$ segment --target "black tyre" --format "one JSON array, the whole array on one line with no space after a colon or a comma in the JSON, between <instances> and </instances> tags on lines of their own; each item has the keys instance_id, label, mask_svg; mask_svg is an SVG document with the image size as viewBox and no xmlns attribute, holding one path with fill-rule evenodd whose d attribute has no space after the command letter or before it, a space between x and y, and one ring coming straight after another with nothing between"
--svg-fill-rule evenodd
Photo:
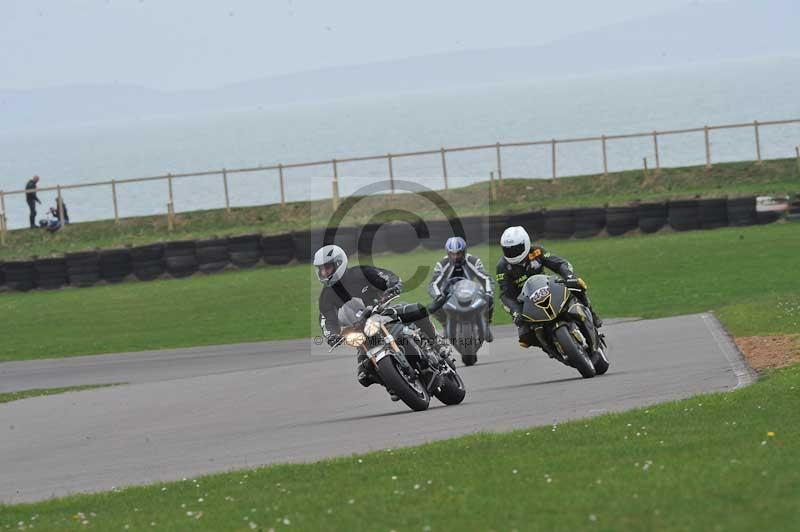
<instances>
[{"instance_id":1,"label":"black tyre","mask_svg":"<svg viewBox=\"0 0 800 532\"><path fill-rule=\"evenodd\" d=\"M644 203L639 205L638 214L640 232L648 234L656 232L663 228L667 222L667 205L664 203Z\"/></svg>"},{"instance_id":2,"label":"black tyre","mask_svg":"<svg viewBox=\"0 0 800 532\"><path fill-rule=\"evenodd\" d=\"M697 200L677 200L669 202L668 207L668 216L669 224L674 230L679 231L696 230L700 228L700 215L699 204Z\"/></svg>"},{"instance_id":3,"label":"black tyre","mask_svg":"<svg viewBox=\"0 0 800 532\"><path fill-rule=\"evenodd\" d=\"M453 363L448 360L448 371L442 374L443 382L440 389L435 395L439 401L446 405L454 405L459 404L464 400L466 393L466 389L463 381L456 371Z\"/></svg>"},{"instance_id":4,"label":"black tyre","mask_svg":"<svg viewBox=\"0 0 800 532\"><path fill-rule=\"evenodd\" d=\"M46 258L44 259L38 259L34 261L34 268L36 272L36 283L39 288L48 289L56 289L62 287L67 283L66 261L64 258Z\"/></svg>"},{"instance_id":5,"label":"black tyre","mask_svg":"<svg viewBox=\"0 0 800 532\"><path fill-rule=\"evenodd\" d=\"M730 226L747 226L757 224L756 207L756 199L753 195L749 197L729 198L726 204L726 215Z\"/></svg>"},{"instance_id":6,"label":"black tyre","mask_svg":"<svg viewBox=\"0 0 800 532\"><path fill-rule=\"evenodd\" d=\"M190 276L196 272L198 268L197 259L195 253L196 245L194 240L189 241L175 241L166 243L164 249L164 259L167 272L174 277L178 278Z\"/></svg>"},{"instance_id":7,"label":"black tyre","mask_svg":"<svg viewBox=\"0 0 800 532\"><path fill-rule=\"evenodd\" d=\"M596 370L590 359L580 347L567 326L563 326L558 328L555 332L556 339L561 347L563 352L571 366L578 370L581 375L585 378L593 378L596 374Z\"/></svg>"},{"instance_id":8,"label":"black tyre","mask_svg":"<svg viewBox=\"0 0 800 532\"><path fill-rule=\"evenodd\" d=\"M601 233L606 226L606 210L603 208L582 208L573 210L575 219L574 223L575 230L573 235L577 238L591 238Z\"/></svg>"},{"instance_id":9,"label":"black tyre","mask_svg":"<svg viewBox=\"0 0 800 532\"><path fill-rule=\"evenodd\" d=\"M602 375L606 373L610 366L610 364L606 356L604 351L602 351L593 355L591 359L593 365L595 369L596 375Z\"/></svg>"},{"instance_id":10,"label":"black tyre","mask_svg":"<svg viewBox=\"0 0 800 532\"><path fill-rule=\"evenodd\" d=\"M113 249L111 250L101 251L99 255L99 266L102 279L113 283L122 282L125 278L133 273L133 264L130 250L126 249Z\"/></svg>"},{"instance_id":11,"label":"black tyre","mask_svg":"<svg viewBox=\"0 0 800 532\"><path fill-rule=\"evenodd\" d=\"M513 226L522 226L529 234L538 235L545 233L546 229L546 223L543 211L534 211L526 213L515 214L508 217L508 227ZM499 235L495 241L499 241L500 236Z\"/></svg>"},{"instance_id":12,"label":"black tyre","mask_svg":"<svg viewBox=\"0 0 800 532\"><path fill-rule=\"evenodd\" d=\"M196 242L196 249L195 254L197 259L199 272L207 273L213 273L221 271L230 263L230 258L226 240L221 238L202 240Z\"/></svg>"},{"instance_id":13,"label":"black tyre","mask_svg":"<svg viewBox=\"0 0 800 532\"><path fill-rule=\"evenodd\" d=\"M609 207L606 211L606 229L608 234L612 236L618 236L637 229L639 224L639 215L637 207Z\"/></svg>"},{"instance_id":14,"label":"black tyre","mask_svg":"<svg viewBox=\"0 0 800 532\"><path fill-rule=\"evenodd\" d=\"M377 370L382 381L387 389L391 390L395 394L410 408L415 411L424 411L429 407L430 397L425 387L417 376L412 379L406 376L397 366L393 356L385 356L378 364Z\"/></svg>"},{"instance_id":15,"label":"black tyre","mask_svg":"<svg viewBox=\"0 0 800 532\"><path fill-rule=\"evenodd\" d=\"M261 240L262 254L265 263L272 265L281 265L288 264L294 258L295 254L294 240L291 234L264 236Z\"/></svg>"},{"instance_id":16,"label":"black tyre","mask_svg":"<svg viewBox=\"0 0 800 532\"><path fill-rule=\"evenodd\" d=\"M477 336L477 331L471 324L458 322L456 332L457 337L451 339L451 345L455 346L456 350L460 353L462 361L466 366L472 366L478 361L477 353L483 343Z\"/></svg>"},{"instance_id":17,"label":"black tyre","mask_svg":"<svg viewBox=\"0 0 800 532\"><path fill-rule=\"evenodd\" d=\"M711 198L707 199L702 199L698 201L698 205L700 218L700 225L702 229L714 229L728 226L727 209L727 200L724 198Z\"/></svg>"},{"instance_id":18,"label":"black tyre","mask_svg":"<svg viewBox=\"0 0 800 532\"><path fill-rule=\"evenodd\" d=\"M575 214L573 209L558 209L557 210L547 211L544 212L545 229L544 233L546 238L551 239L569 239L574 235L575 229Z\"/></svg>"},{"instance_id":19,"label":"black tyre","mask_svg":"<svg viewBox=\"0 0 800 532\"><path fill-rule=\"evenodd\" d=\"M431 221L425 221L422 226L427 228L428 238L422 238L421 241L422 246L426 249L439 249L443 247L446 240L454 235L453 225L450 220L433 220Z\"/></svg>"},{"instance_id":20,"label":"black tyre","mask_svg":"<svg viewBox=\"0 0 800 532\"><path fill-rule=\"evenodd\" d=\"M10 290L25 291L32 290L36 285L36 273L33 261L20 261L16 262L7 262L2 265L6 280L6 285Z\"/></svg>"},{"instance_id":21,"label":"black tyre","mask_svg":"<svg viewBox=\"0 0 800 532\"><path fill-rule=\"evenodd\" d=\"M81 287L88 287L97 283L101 278L99 260L99 256L97 252L86 252L70 253L66 255L67 273L70 285Z\"/></svg>"},{"instance_id":22,"label":"black tyre","mask_svg":"<svg viewBox=\"0 0 800 532\"><path fill-rule=\"evenodd\" d=\"M261 235L259 233L227 238L227 249L230 257L230 261L239 268L253 268L261 259L262 254L261 239Z\"/></svg>"}]
</instances>

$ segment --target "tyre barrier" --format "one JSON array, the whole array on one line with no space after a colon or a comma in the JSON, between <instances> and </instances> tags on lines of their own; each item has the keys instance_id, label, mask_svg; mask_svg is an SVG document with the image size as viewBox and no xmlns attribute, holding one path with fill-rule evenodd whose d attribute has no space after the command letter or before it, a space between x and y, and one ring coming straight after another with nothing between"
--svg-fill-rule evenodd
<instances>
[{"instance_id":1,"label":"tyre barrier","mask_svg":"<svg viewBox=\"0 0 800 532\"><path fill-rule=\"evenodd\" d=\"M58 258L43 258L34 260L34 269L36 273L35 281L36 287L47 289L57 289L67 284L67 267L65 258L62 257Z\"/></svg>"},{"instance_id":2,"label":"tyre barrier","mask_svg":"<svg viewBox=\"0 0 800 532\"><path fill-rule=\"evenodd\" d=\"M66 263L68 280L70 285L81 287L88 287L93 285L98 282L101 278L99 262L99 256L97 251L70 253L66 254Z\"/></svg>"},{"instance_id":3,"label":"tyre barrier","mask_svg":"<svg viewBox=\"0 0 800 532\"><path fill-rule=\"evenodd\" d=\"M266 264L273 265L284 265L289 263L294 257L294 240L292 234L284 234L280 235L263 236L261 239L261 246L263 259Z\"/></svg>"},{"instance_id":4,"label":"tyre barrier","mask_svg":"<svg viewBox=\"0 0 800 532\"><path fill-rule=\"evenodd\" d=\"M17 261L13 262L8 262L3 264L3 271L6 285L9 289L19 291L27 291L33 289L36 285L36 274L33 261Z\"/></svg>"},{"instance_id":5,"label":"tyre barrier","mask_svg":"<svg viewBox=\"0 0 800 532\"><path fill-rule=\"evenodd\" d=\"M624 207L563 209L508 215L474 216L461 219L460 225L446 220L431 220L422 225L404 223L370 224L360 227L329 228L266 236L252 234L234 237L160 243L121 249L71 253L62 258L48 258L0 263L0 286L10 290L25 291L38 287L46 289L58 288L67 284L82 287L93 285L99 281L121 282L133 275L142 282L162 277L165 271L174 277L186 277L198 271L209 273L221 271L231 263L243 268L253 267L261 260L270 265L283 265L293 261L308 262L322 244L337 243L348 253L377 253L390 250L400 254L416 248L420 242L428 249L441 249L446 239L458 232L472 245L485 241L497 244L503 231L513 225L522 225L536 237L552 238L587 237L598 234L604 227L609 235L616 236L638 229L643 233L654 233L669 223L675 230L751 225L757 223L771 223L800 206L796 201L782 209L759 211L755 197L673 201L668 203L649 203ZM776 209L768 198L760 209Z\"/></svg>"},{"instance_id":6,"label":"tyre barrier","mask_svg":"<svg viewBox=\"0 0 800 532\"><path fill-rule=\"evenodd\" d=\"M377 234L378 238L385 238L386 243L389 251L396 253L407 253L419 247L421 240L418 235L419 226L404 222L396 222L383 225Z\"/></svg>"},{"instance_id":7,"label":"tyre barrier","mask_svg":"<svg viewBox=\"0 0 800 532\"><path fill-rule=\"evenodd\" d=\"M178 241L168 242L164 244L164 260L166 272L176 278L188 277L198 271L198 264L196 254L196 243L192 240L187 241Z\"/></svg>"},{"instance_id":8,"label":"tyre barrier","mask_svg":"<svg viewBox=\"0 0 800 532\"><path fill-rule=\"evenodd\" d=\"M700 220L699 205L697 200L679 200L668 202L668 223L674 230L679 231L695 230L700 228Z\"/></svg>"},{"instance_id":9,"label":"tyre barrier","mask_svg":"<svg viewBox=\"0 0 800 532\"><path fill-rule=\"evenodd\" d=\"M522 226L528 232L532 239L535 239L546 232L546 224L544 211L534 211L526 213L516 214L508 216L508 227L517 226ZM499 236L497 241L499 242Z\"/></svg>"},{"instance_id":10,"label":"tyre barrier","mask_svg":"<svg viewBox=\"0 0 800 532\"><path fill-rule=\"evenodd\" d=\"M164 252L165 247L163 243L152 244L134 247L130 250L132 261L132 266L135 277L141 281L150 281L160 277L165 273Z\"/></svg>"},{"instance_id":11,"label":"tyre barrier","mask_svg":"<svg viewBox=\"0 0 800 532\"><path fill-rule=\"evenodd\" d=\"M606 208L579 208L574 210L574 236L577 238L590 238L595 236L602 232L606 226Z\"/></svg>"},{"instance_id":12,"label":"tyre barrier","mask_svg":"<svg viewBox=\"0 0 800 532\"><path fill-rule=\"evenodd\" d=\"M727 209L727 200L723 198L718 198L714 199L704 199L698 200L699 215L700 221L700 227L703 229L714 229L728 226Z\"/></svg>"},{"instance_id":13,"label":"tyre barrier","mask_svg":"<svg viewBox=\"0 0 800 532\"><path fill-rule=\"evenodd\" d=\"M429 250L438 249L443 250L446 240L454 235L454 231L452 226L450 220L434 220L424 222L428 232L428 238L421 239L421 243L424 248Z\"/></svg>"},{"instance_id":14,"label":"tyre barrier","mask_svg":"<svg viewBox=\"0 0 800 532\"><path fill-rule=\"evenodd\" d=\"M509 215L501 214L491 215L488 221L488 238L490 243L499 243L503 232L504 232L506 228L513 226L510 222L511 218Z\"/></svg>"},{"instance_id":15,"label":"tyre barrier","mask_svg":"<svg viewBox=\"0 0 800 532\"><path fill-rule=\"evenodd\" d=\"M252 268L260 261L262 256L261 241L261 233L255 233L227 238L227 249L231 263L240 268Z\"/></svg>"},{"instance_id":16,"label":"tyre barrier","mask_svg":"<svg viewBox=\"0 0 800 532\"><path fill-rule=\"evenodd\" d=\"M353 255L357 253L358 249L358 240L359 232L357 227L340 227L338 228L330 227L325 230L323 244L335 244L339 246L349 255Z\"/></svg>"},{"instance_id":17,"label":"tyre barrier","mask_svg":"<svg viewBox=\"0 0 800 532\"><path fill-rule=\"evenodd\" d=\"M99 252L99 268L102 279L112 283L122 282L133 273L131 253L129 249L110 249Z\"/></svg>"},{"instance_id":18,"label":"tyre barrier","mask_svg":"<svg viewBox=\"0 0 800 532\"><path fill-rule=\"evenodd\" d=\"M664 203L644 203L639 205L638 210L639 228L641 232L646 234L653 233L663 228L667 223L668 214L667 205Z\"/></svg>"},{"instance_id":19,"label":"tyre barrier","mask_svg":"<svg viewBox=\"0 0 800 532\"><path fill-rule=\"evenodd\" d=\"M606 231L611 236L618 236L638 229L639 223L639 210L637 207L626 206L622 207L608 207L606 210Z\"/></svg>"},{"instance_id":20,"label":"tyre barrier","mask_svg":"<svg viewBox=\"0 0 800 532\"><path fill-rule=\"evenodd\" d=\"M487 217L479 216L472 216L461 218L462 226L461 236L466 240L468 246L477 245L487 241L489 233L489 220Z\"/></svg>"},{"instance_id":21,"label":"tyre barrier","mask_svg":"<svg viewBox=\"0 0 800 532\"><path fill-rule=\"evenodd\" d=\"M544 211L544 237L550 239L567 239L573 236L575 229L575 223L574 210L570 209L558 209L550 211Z\"/></svg>"},{"instance_id":22,"label":"tyre barrier","mask_svg":"<svg viewBox=\"0 0 800 532\"><path fill-rule=\"evenodd\" d=\"M223 270L227 267L231 260L227 245L227 240L223 238L212 238L214 239L201 240L197 241L195 251L199 271L205 273L215 273ZM258 247L259 245L259 258L261 255L261 239L259 234Z\"/></svg>"},{"instance_id":23,"label":"tyre barrier","mask_svg":"<svg viewBox=\"0 0 800 532\"><path fill-rule=\"evenodd\" d=\"M311 232L307 230L303 231L292 232L293 247L294 258L299 262L306 263L310 263L313 257L314 252L312 249Z\"/></svg>"}]
</instances>

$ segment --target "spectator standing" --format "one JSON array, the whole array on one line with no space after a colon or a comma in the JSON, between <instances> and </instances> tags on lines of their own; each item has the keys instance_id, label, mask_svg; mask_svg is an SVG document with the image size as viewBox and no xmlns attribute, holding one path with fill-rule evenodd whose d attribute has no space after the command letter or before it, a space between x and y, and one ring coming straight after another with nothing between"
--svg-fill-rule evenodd
<instances>
[{"instance_id":1,"label":"spectator standing","mask_svg":"<svg viewBox=\"0 0 800 532\"><path fill-rule=\"evenodd\" d=\"M30 213L29 219L31 228L36 228L36 203L42 204L38 198L36 191L39 180L39 176L33 176L33 178L26 183L26 190L33 190L33 192L26 192L26 198Z\"/></svg>"}]
</instances>

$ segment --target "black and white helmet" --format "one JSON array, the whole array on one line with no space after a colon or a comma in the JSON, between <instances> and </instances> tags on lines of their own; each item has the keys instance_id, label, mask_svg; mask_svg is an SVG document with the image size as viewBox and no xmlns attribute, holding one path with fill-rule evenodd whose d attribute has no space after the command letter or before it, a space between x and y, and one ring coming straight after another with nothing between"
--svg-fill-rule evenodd
<instances>
[{"instance_id":1,"label":"black and white helmet","mask_svg":"<svg viewBox=\"0 0 800 532\"><path fill-rule=\"evenodd\" d=\"M347 255L342 248L336 245L325 245L315 253L313 262L319 281L324 285L329 287L338 282L344 274L347 267L348 261Z\"/></svg>"},{"instance_id":2,"label":"black and white helmet","mask_svg":"<svg viewBox=\"0 0 800 532\"><path fill-rule=\"evenodd\" d=\"M524 260L529 254L531 247L531 240L526 230L520 226L508 227L503 233L500 242L503 250L503 254L508 263L513 264L518 264Z\"/></svg>"}]
</instances>

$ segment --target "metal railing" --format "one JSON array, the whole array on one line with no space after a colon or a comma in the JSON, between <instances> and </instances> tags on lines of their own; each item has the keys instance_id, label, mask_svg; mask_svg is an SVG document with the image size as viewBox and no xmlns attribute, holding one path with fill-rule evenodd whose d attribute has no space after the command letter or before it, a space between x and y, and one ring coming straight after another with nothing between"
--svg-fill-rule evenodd
<instances>
[{"instance_id":1,"label":"metal railing","mask_svg":"<svg viewBox=\"0 0 800 532\"><path fill-rule=\"evenodd\" d=\"M496 173L499 180L503 180L502 148L511 148L537 146L551 146L551 179L557 179L557 145L562 144L599 142L602 150L603 174L608 175L608 163L607 144L611 141L638 138L652 138L656 171L662 167L658 141L659 137L692 133L704 133L706 169L712 167L710 132L717 130L744 128L753 128L755 153L757 162L762 162L760 128L774 125L800 124L800 119L791 119L708 126L682 129L611 135L529 141L521 141L457 147L353 157L263 166L181 173L172 173L156 176L115 180L37 188L35 192L57 191L59 199L63 190L110 186L116 224L120 222L120 215L118 206L117 185L167 180L168 184L167 213L171 225L174 212L173 180L186 178L218 175L223 179L225 208L229 213L231 209L227 175L241 173L277 170L280 190L280 205L286 205L285 171L291 169L330 166L332 171L331 193L334 210L339 206L339 165L345 163L386 160L391 193L394 193L394 159L435 155L440 155L443 185L445 189L449 189L447 158L448 153L489 150L496 151ZM7 228L5 196L29 193L33 190L0 191L0 232L4 241ZM800 165L800 151L797 158Z\"/></svg>"}]
</instances>

